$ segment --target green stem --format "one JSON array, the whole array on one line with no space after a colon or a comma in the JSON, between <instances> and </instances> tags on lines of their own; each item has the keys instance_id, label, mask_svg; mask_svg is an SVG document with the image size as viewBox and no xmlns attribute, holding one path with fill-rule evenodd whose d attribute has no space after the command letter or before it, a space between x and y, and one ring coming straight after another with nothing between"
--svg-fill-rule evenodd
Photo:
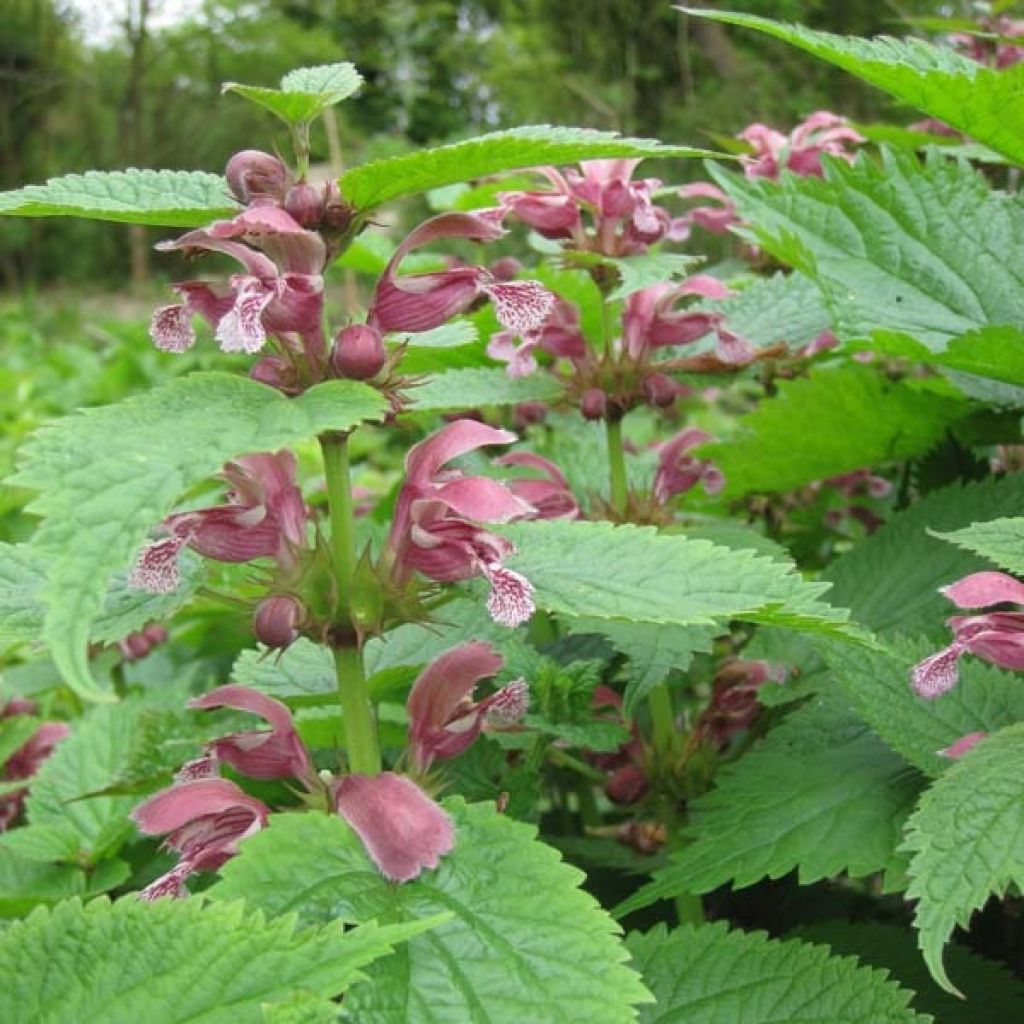
<instances>
[{"instance_id":1,"label":"green stem","mask_svg":"<svg viewBox=\"0 0 1024 1024\"><path fill-rule=\"evenodd\" d=\"M355 646L335 648L334 655L340 701L342 710L349 770L370 775L378 774L382 768L377 738L377 728L366 683L361 650Z\"/></svg>"},{"instance_id":2,"label":"green stem","mask_svg":"<svg viewBox=\"0 0 1024 1024\"><path fill-rule=\"evenodd\" d=\"M662 683L653 689L648 696L648 702L651 719L653 744L660 762L665 763L674 744L675 736L675 715L669 690L666 684Z\"/></svg>"},{"instance_id":3,"label":"green stem","mask_svg":"<svg viewBox=\"0 0 1024 1024\"><path fill-rule=\"evenodd\" d=\"M353 505L350 478L347 435L332 433L321 435L320 440L325 470L329 512L331 553L338 590L338 603L342 610L347 609L348 595L356 564Z\"/></svg>"},{"instance_id":4,"label":"green stem","mask_svg":"<svg viewBox=\"0 0 1024 1024\"><path fill-rule=\"evenodd\" d=\"M625 461L622 439L622 419L608 418L606 422L607 443L612 507L621 516L626 510L628 495Z\"/></svg>"}]
</instances>

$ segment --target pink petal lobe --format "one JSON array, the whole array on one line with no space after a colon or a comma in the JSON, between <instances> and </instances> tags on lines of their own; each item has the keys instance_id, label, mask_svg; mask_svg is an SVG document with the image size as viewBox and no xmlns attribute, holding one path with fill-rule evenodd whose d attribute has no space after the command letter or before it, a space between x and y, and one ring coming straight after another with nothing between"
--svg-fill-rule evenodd
<instances>
[{"instance_id":1,"label":"pink petal lobe","mask_svg":"<svg viewBox=\"0 0 1024 1024\"><path fill-rule=\"evenodd\" d=\"M964 609L981 608L1000 603L1007 602L1024 605L1024 584L1007 574L993 571L985 571L972 574L939 590L959 607Z\"/></svg>"},{"instance_id":2,"label":"pink petal lobe","mask_svg":"<svg viewBox=\"0 0 1024 1024\"><path fill-rule=\"evenodd\" d=\"M159 350L174 353L181 353L192 347L196 339L195 331L192 322L192 311L184 303L160 307L154 311L150 325L150 335Z\"/></svg>"},{"instance_id":3,"label":"pink petal lobe","mask_svg":"<svg viewBox=\"0 0 1024 1024\"><path fill-rule=\"evenodd\" d=\"M218 778L208 778L179 784L159 792L136 807L131 814L143 834L161 834L173 831L200 817L217 814L240 806L262 815L266 810L262 802L249 796L230 780Z\"/></svg>"},{"instance_id":4,"label":"pink petal lobe","mask_svg":"<svg viewBox=\"0 0 1024 1024\"><path fill-rule=\"evenodd\" d=\"M483 566L483 571L491 586L491 591L487 601L487 608L494 622L510 628L515 628L529 620L535 611L535 604L533 598L534 589L532 584L522 575L495 563Z\"/></svg>"},{"instance_id":5,"label":"pink petal lobe","mask_svg":"<svg viewBox=\"0 0 1024 1024\"><path fill-rule=\"evenodd\" d=\"M958 759L962 757L982 740L988 736L988 733L983 731L975 731L967 734L961 737L948 747L937 752L941 756L952 759Z\"/></svg>"},{"instance_id":6,"label":"pink petal lobe","mask_svg":"<svg viewBox=\"0 0 1024 1024\"><path fill-rule=\"evenodd\" d=\"M206 694L188 701L186 707L201 710L226 707L236 710L247 711L262 717L276 731L282 732L295 730L291 712L283 703L249 687L237 684L228 684L216 688Z\"/></svg>"},{"instance_id":7,"label":"pink petal lobe","mask_svg":"<svg viewBox=\"0 0 1024 1024\"><path fill-rule=\"evenodd\" d=\"M912 687L919 696L932 700L953 688L958 680L958 663L964 649L958 642L922 660L912 669Z\"/></svg>"},{"instance_id":8,"label":"pink petal lobe","mask_svg":"<svg viewBox=\"0 0 1024 1024\"><path fill-rule=\"evenodd\" d=\"M482 290L486 292L493 302L497 319L503 326L520 334L538 328L555 308L555 296L537 281L495 282L482 285Z\"/></svg>"},{"instance_id":9,"label":"pink petal lobe","mask_svg":"<svg viewBox=\"0 0 1024 1024\"><path fill-rule=\"evenodd\" d=\"M437 499L444 502L459 516L480 522L504 523L519 517L529 516L533 511L532 505L514 495L501 482L485 477L465 477L455 479L440 486L435 493Z\"/></svg>"},{"instance_id":10,"label":"pink petal lobe","mask_svg":"<svg viewBox=\"0 0 1024 1024\"><path fill-rule=\"evenodd\" d=\"M483 446L514 443L519 438L510 431L492 427L474 420L463 419L454 421L411 448L406 459L406 472L408 479L420 487L430 482L442 467L451 460Z\"/></svg>"}]
</instances>

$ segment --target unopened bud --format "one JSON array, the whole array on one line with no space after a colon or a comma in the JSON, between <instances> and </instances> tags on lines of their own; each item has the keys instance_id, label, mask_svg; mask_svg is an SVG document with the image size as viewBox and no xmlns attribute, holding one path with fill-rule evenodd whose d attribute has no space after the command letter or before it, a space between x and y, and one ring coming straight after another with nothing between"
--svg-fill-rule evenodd
<instances>
[{"instance_id":1,"label":"unopened bud","mask_svg":"<svg viewBox=\"0 0 1024 1024\"><path fill-rule=\"evenodd\" d=\"M619 805L629 805L637 802L645 795L649 787L648 779L642 769L632 761L616 769L605 785L605 792L610 801Z\"/></svg>"},{"instance_id":2,"label":"unopened bud","mask_svg":"<svg viewBox=\"0 0 1024 1024\"><path fill-rule=\"evenodd\" d=\"M321 223L324 213L324 205L322 197L314 187L305 183L300 183L291 187L287 192L284 199L284 209L302 226L309 229L316 228Z\"/></svg>"},{"instance_id":3,"label":"unopened bud","mask_svg":"<svg viewBox=\"0 0 1024 1024\"><path fill-rule=\"evenodd\" d=\"M607 409L607 394L599 388L590 388L583 395L580 406L583 417L588 420L599 420L605 416Z\"/></svg>"},{"instance_id":4,"label":"unopened bud","mask_svg":"<svg viewBox=\"0 0 1024 1024\"><path fill-rule=\"evenodd\" d=\"M299 627L304 617L303 605L295 598L289 595L274 595L263 600L257 608L253 620L253 628L256 638L267 647L281 649L288 647L299 635Z\"/></svg>"},{"instance_id":5,"label":"unopened bud","mask_svg":"<svg viewBox=\"0 0 1024 1024\"><path fill-rule=\"evenodd\" d=\"M298 382L295 370L289 361L279 356L265 356L251 367L249 374L250 378L288 394L298 393Z\"/></svg>"},{"instance_id":6,"label":"unopened bud","mask_svg":"<svg viewBox=\"0 0 1024 1024\"><path fill-rule=\"evenodd\" d=\"M515 279L522 270L522 265L518 260L513 257L504 257L498 259L491 263L488 269L493 276L500 281L511 281Z\"/></svg>"},{"instance_id":7,"label":"unopened bud","mask_svg":"<svg viewBox=\"0 0 1024 1024\"><path fill-rule=\"evenodd\" d=\"M657 408L666 408L672 405L678 394L677 384L665 374L655 373L645 379L642 386L644 395L648 404Z\"/></svg>"},{"instance_id":8,"label":"unopened bud","mask_svg":"<svg viewBox=\"0 0 1024 1024\"><path fill-rule=\"evenodd\" d=\"M376 329L364 324L350 325L337 333L331 356L331 369L334 376L348 379L365 380L376 376L384 366L387 356L382 336Z\"/></svg>"},{"instance_id":9,"label":"unopened bud","mask_svg":"<svg viewBox=\"0 0 1024 1024\"><path fill-rule=\"evenodd\" d=\"M329 227L338 231L344 231L351 223L354 210L339 195L336 185L330 181L325 188L324 197L324 210L323 221Z\"/></svg>"},{"instance_id":10,"label":"unopened bud","mask_svg":"<svg viewBox=\"0 0 1024 1024\"><path fill-rule=\"evenodd\" d=\"M225 170L225 176L232 193L240 200L247 203L257 196L281 197L287 184L288 172L282 161L273 155L257 150L243 150L230 158Z\"/></svg>"},{"instance_id":11,"label":"unopened bud","mask_svg":"<svg viewBox=\"0 0 1024 1024\"><path fill-rule=\"evenodd\" d=\"M119 642L119 647L125 661L135 661L144 658L157 646L165 642L168 637L166 629L158 624L153 623L146 626L143 630L130 634Z\"/></svg>"}]
</instances>

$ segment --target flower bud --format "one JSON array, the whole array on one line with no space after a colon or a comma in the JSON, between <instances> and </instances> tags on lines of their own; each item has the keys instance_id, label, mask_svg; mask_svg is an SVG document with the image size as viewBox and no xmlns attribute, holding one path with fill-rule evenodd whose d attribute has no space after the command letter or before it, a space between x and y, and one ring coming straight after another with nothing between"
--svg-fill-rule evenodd
<instances>
[{"instance_id":1,"label":"flower bud","mask_svg":"<svg viewBox=\"0 0 1024 1024\"><path fill-rule=\"evenodd\" d=\"M121 640L118 645L125 661L135 661L144 658L157 646L165 642L169 638L166 629L159 624L151 623L142 630L130 634Z\"/></svg>"},{"instance_id":2,"label":"flower bud","mask_svg":"<svg viewBox=\"0 0 1024 1024\"><path fill-rule=\"evenodd\" d=\"M655 373L645 379L642 386L645 399L649 405L658 408L666 408L672 405L678 394L677 384L665 374Z\"/></svg>"},{"instance_id":3,"label":"flower bud","mask_svg":"<svg viewBox=\"0 0 1024 1024\"><path fill-rule=\"evenodd\" d=\"M324 207L323 220L326 226L337 231L344 231L351 222L354 210L340 197L336 185L330 181L325 188L324 195Z\"/></svg>"},{"instance_id":4,"label":"flower bud","mask_svg":"<svg viewBox=\"0 0 1024 1024\"><path fill-rule=\"evenodd\" d=\"M583 417L588 420L598 420L603 418L607 410L607 394L599 388L590 388L583 395L580 406Z\"/></svg>"},{"instance_id":5,"label":"flower bud","mask_svg":"<svg viewBox=\"0 0 1024 1024\"><path fill-rule=\"evenodd\" d=\"M243 150L231 157L225 169L225 176L232 193L240 200L247 203L257 196L270 196L279 197L284 191L287 182L288 172L284 164L276 157L258 150Z\"/></svg>"},{"instance_id":6,"label":"flower bud","mask_svg":"<svg viewBox=\"0 0 1024 1024\"><path fill-rule=\"evenodd\" d=\"M522 265L518 260L513 257L502 257L491 263L488 269L495 278L500 281L511 281L515 279L522 270Z\"/></svg>"},{"instance_id":7,"label":"flower bud","mask_svg":"<svg viewBox=\"0 0 1024 1024\"><path fill-rule=\"evenodd\" d=\"M649 787L649 782L643 770L633 762L629 762L615 770L605 785L605 792L609 800L618 805L629 805L637 802L645 795Z\"/></svg>"},{"instance_id":8,"label":"flower bud","mask_svg":"<svg viewBox=\"0 0 1024 1024\"><path fill-rule=\"evenodd\" d=\"M324 216L324 203L322 197L315 188L306 183L299 183L291 187L284 196L284 208L300 225L308 229L317 228Z\"/></svg>"},{"instance_id":9,"label":"flower bud","mask_svg":"<svg viewBox=\"0 0 1024 1024\"><path fill-rule=\"evenodd\" d=\"M331 369L334 376L344 378L363 380L369 379L377 375L384 366L387 356L381 334L375 329L364 324L355 324L338 332L331 355Z\"/></svg>"},{"instance_id":10,"label":"flower bud","mask_svg":"<svg viewBox=\"0 0 1024 1024\"><path fill-rule=\"evenodd\" d=\"M299 635L299 626L304 617L304 608L297 599L289 595L275 595L264 599L257 608L253 620L253 628L256 638L267 647L281 649L288 647Z\"/></svg>"}]
</instances>

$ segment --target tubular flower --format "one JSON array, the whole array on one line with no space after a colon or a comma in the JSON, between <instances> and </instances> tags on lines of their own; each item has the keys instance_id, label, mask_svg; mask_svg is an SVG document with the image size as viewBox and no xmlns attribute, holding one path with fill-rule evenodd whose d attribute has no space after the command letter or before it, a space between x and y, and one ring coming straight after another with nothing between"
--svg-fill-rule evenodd
<instances>
[{"instance_id":1,"label":"tubular flower","mask_svg":"<svg viewBox=\"0 0 1024 1024\"><path fill-rule=\"evenodd\" d=\"M69 725L61 722L43 722L28 740L10 754L0 767L0 778L5 782L28 780L34 776L42 764L52 753L57 744L69 735ZM27 787L15 789L0 796L0 832L5 831L21 812L28 792ZM38 707L33 701L23 698L14 698L5 703L0 710L0 720L23 715L34 715Z\"/></svg>"},{"instance_id":2,"label":"tubular flower","mask_svg":"<svg viewBox=\"0 0 1024 1024\"><path fill-rule=\"evenodd\" d=\"M245 272L231 276L228 287L214 287L201 281L189 281L173 286L182 302L158 308L153 314L150 332L157 347L167 352L183 352L195 342L193 316L200 315L215 328L215 337L223 351L257 353L271 335L282 336L295 333L316 339L322 347L323 271L327 249L318 234L306 230L270 199L256 199L247 209L230 220L216 221L205 229L191 231L172 241L160 243L157 248L164 251L181 250L188 256L200 252L221 252L240 262Z\"/></svg>"},{"instance_id":3,"label":"tubular flower","mask_svg":"<svg viewBox=\"0 0 1024 1024\"><path fill-rule=\"evenodd\" d=\"M469 642L447 651L428 665L414 682L408 700L410 755L417 772L425 772L434 760L454 757L470 747L489 719L499 725L511 725L522 719L528 705L528 689L524 680L518 679L477 703L472 700L473 691L480 681L497 673L503 667L503 659L485 642Z\"/></svg>"},{"instance_id":4,"label":"tubular flower","mask_svg":"<svg viewBox=\"0 0 1024 1024\"><path fill-rule=\"evenodd\" d=\"M728 234L730 227L740 222L735 206L724 191L709 182L697 182L680 187L678 191L679 197L686 200L703 199L711 200L714 205L700 205L692 207L676 220L677 231L684 230L688 236L690 226L695 225L714 234L723 235Z\"/></svg>"},{"instance_id":5,"label":"tubular flower","mask_svg":"<svg viewBox=\"0 0 1024 1024\"><path fill-rule=\"evenodd\" d=\"M186 895L185 882L189 875L199 871L215 870L236 853L240 840L264 828L268 820L269 808L261 801L246 794L233 782L219 778L201 778L179 783L154 795L134 809L132 815L140 831L148 835L168 834L164 845L181 855L177 865L141 892L139 898L148 902L164 896L180 897Z\"/></svg>"},{"instance_id":6,"label":"tubular flower","mask_svg":"<svg viewBox=\"0 0 1024 1024\"><path fill-rule=\"evenodd\" d=\"M657 502L664 503L674 496L688 491L700 483L708 495L719 494L725 482L722 472L708 462L688 454L689 450L714 439L710 435L699 429L693 427L684 429L658 447L658 464L654 480L654 496Z\"/></svg>"},{"instance_id":7,"label":"tubular flower","mask_svg":"<svg viewBox=\"0 0 1024 1024\"><path fill-rule=\"evenodd\" d=\"M957 684L959 659L967 652L998 666L1015 670L1024 670L1024 612L996 612L977 615L955 616L946 621L953 631L953 640L947 647L924 659L913 668L911 678L913 688L919 696L932 699L952 689ZM939 591L961 609L982 608L1004 603L1024 605L1024 584L1004 573L988 571L972 574Z\"/></svg>"},{"instance_id":8,"label":"tubular flower","mask_svg":"<svg viewBox=\"0 0 1024 1024\"><path fill-rule=\"evenodd\" d=\"M757 689L769 682L782 683L785 678L785 669L759 660L732 660L725 663L716 674L711 701L699 718L696 728L699 734L717 748L724 748L733 736L748 729L759 716L761 707L757 699Z\"/></svg>"},{"instance_id":9,"label":"tubular flower","mask_svg":"<svg viewBox=\"0 0 1024 1024\"><path fill-rule=\"evenodd\" d=\"M377 775L349 774L336 783L333 789L336 811L357 834L382 875L393 881L404 882L416 878L426 868L436 868L442 856L454 847L454 826L446 812L410 779L390 772Z\"/></svg>"},{"instance_id":10,"label":"tubular flower","mask_svg":"<svg viewBox=\"0 0 1024 1024\"><path fill-rule=\"evenodd\" d=\"M515 442L515 434L464 418L451 423L411 448L406 459L406 479L399 493L388 545L395 582L402 586L414 570L438 582L453 582L482 574L492 586L487 606L495 621L513 628L530 618L534 610L532 585L522 576L506 568L500 563L515 550L509 541L482 528L481 523L502 523L532 516L533 508L498 481L484 477L466 477L460 471L443 468L450 460L487 445Z\"/></svg>"},{"instance_id":11,"label":"tubular flower","mask_svg":"<svg viewBox=\"0 0 1024 1024\"><path fill-rule=\"evenodd\" d=\"M506 364L509 377L522 377L537 371L538 365L533 353L538 348L557 358L565 358L575 362L584 359L588 352L586 341L580 329L578 309L572 304L558 297L548 317L536 327L522 333L522 342L517 345L516 340L519 335L513 331L501 331L493 334L487 347L487 355Z\"/></svg>"},{"instance_id":12,"label":"tubular flower","mask_svg":"<svg viewBox=\"0 0 1024 1024\"><path fill-rule=\"evenodd\" d=\"M291 713L284 704L249 687L233 684L221 686L202 696L189 701L186 707L203 710L226 707L259 715L271 726L271 730L238 732L216 739L208 747L215 760L224 761L241 774L258 779L294 778L309 783L315 774L310 757L295 728Z\"/></svg>"},{"instance_id":13,"label":"tubular flower","mask_svg":"<svg viewBox=\"0 0 1024 1024\"><path fill-rule=\"evenodd\" d=\"M140 554L131 577L131 585L156 593L170 592L181 583L177 557L186 545L204 556L218 561L240 563L263 557L275 558L283 567L293 564L296 551L304 544L307 510L296 482L296 458L290 451L282 452L245 455L225 465L222 475L232 487L225 505L175 514L164 520L160 528L167 536L148 545Z\"/></svg>"},{"instance_id":14,"label":"tubular flower","mask_svg":"<svg viewBox=\"0 0 1024 1024\"><path fill-rule=\"evenodd\" d=\"M505 483L511 492L533 507L532 519L575 519L580 517L580 510L565 475L553 462L541 456L527 452L514 452L494 459L495 465L522 467L536 470L542 475L538 477L515 477Z\"/></svg>"},{"instance_id":15,"label":"tubular flower","mask_svg":"<svg viewBox=\"0 0 1024 1024\"><path fill-rule=\"evenodd\" d=\"M736 136L752 146L753 154L741 158L747 178L763 177L777 179L783 168L801 176L821 176L823 172L821 161L822 153L852 161L854 155L846 148L851 144L861 143L867 140L852 128L847 120L828 111L817 111L796 127L788 136L759 123L753 123Z\"/></svg>"},{"instance_id":16,"label":"tubular flower","mask_svg":"<svg viewBox=\"0 0 1024 1024\"><path fill-rule=\"evenodd\" d=\"M481 297L490 298L500 325L518 334L523 334L539 326L554 307L554 296L537 281L503 281L484 267L457 267L439 272L398 276L399 265L407 254L439 239L464 238L480 242L494 241L506 233L501 223L505 211L496 209L464 213L445 213L430 219L410 233L398 247L379 281L368 317L369 326L381 332L424 332L440 326L456 315L466 311Z\"/></svg>"}]
</instances>

